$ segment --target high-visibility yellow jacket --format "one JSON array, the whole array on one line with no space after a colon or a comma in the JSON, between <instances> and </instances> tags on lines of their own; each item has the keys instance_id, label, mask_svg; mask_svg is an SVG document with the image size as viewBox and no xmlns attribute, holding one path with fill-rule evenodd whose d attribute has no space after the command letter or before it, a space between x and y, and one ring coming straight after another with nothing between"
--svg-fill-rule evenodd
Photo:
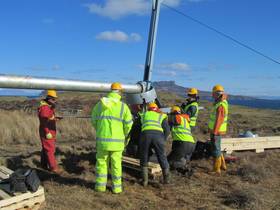
<instances>
[{"instance_id":1,"label":"high-visibility yellow jacket","mask_svg":"<svg viewBox=\"0 0 280 210\"><path fill-rule=\"evenodd\" d=\"M190 125L186 118L179 116L181 119L180 125L174 125L172 128L171 133L173 141L184 141L188 142L195 143L195 142L191 133Z\"/></svg>"},{"instance_id":2,"label":"high-visibility yellow jacket","mask_svg":"<svg viewBox=\"0 0 280 210\"><path fill-rule=\"evenodd\" d=\"M95 106L92 111L92 124L96 131L96 143L97 149L108 151L119 151L123 150L125 145L125 141L128 141L128 136L132 126L132 116L130 111L127 105L120 100L122 98L118 93L112 92L107 95L108 96L102 98Z\"/></svg>"},{"instance_id":3,"label":"high-visibility yellow jacket","mask_svg":"<svg viewBox=\"0 0 280 210\"><path fill-rule=\"evenodd\" d=\"M215 103L212 109L212 111L210 115L210 120L208 124L209 131L215 134L225 134L227 130L228 116L228 104L227 100L222 100L216 103ZM223 111L223 119L219 119L217 118L217 114L219 111L219 107L222 107Z\"/></svg>"},{"instance_id":4,"label":"high-visibility yellow jacket","mask_svg":"<svg viewBox=\"0 0 280 210\"><path fill-rule=\"evenodd\" d=\"M188 109L192 106L195 106L196 108L196 113L192 116L190 116L190 126L194 127L195 125L196 127L196 123L198 115L199 110L198 107L199 106L197 102L195 101L189 104L184 108L184 112L187 113L188 113Z\"/></svg>"},{"instance_id":5,"label":"high-visibility yellow jacket","mask_svg":"<svg viewBox=\"0 0 280 210\"><path fill-rule=\"evenodd\" d=\"M141 118L141 131L154 130L162 132L164 132L162 126L162 124L163 120L167 119L167 115L166 114L153 111L147 111L145 112L140 114Z\"/></svg>"}]
</instances>

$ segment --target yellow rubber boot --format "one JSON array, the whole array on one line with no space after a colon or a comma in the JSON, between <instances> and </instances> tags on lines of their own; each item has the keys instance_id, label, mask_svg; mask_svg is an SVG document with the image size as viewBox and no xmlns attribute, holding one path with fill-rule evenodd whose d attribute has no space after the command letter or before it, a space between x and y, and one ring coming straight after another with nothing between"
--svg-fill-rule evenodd
<instances>
[{"instance_id":1,"label":"yellow rubber boot","mask_svg":"<svg viewBox=\"0 0 280 210\"><path fill-rule=\"evenodd\" d=\"M223 155L221 155L221 169L225 171L227 170L227 168L225 160Z\"/></svg>"},{"instance_id":2,"label":"yellow rubber boot","mask_svg":"<svg viewBox=\"0 0 280 210\"><path fill-rule=\"evenodd\" d=\"M215 157L213 172L218 175L222 174L221 173L221 163L222 165L221 160L221 156L216 158Z\"/></svg>"}]
</instances>

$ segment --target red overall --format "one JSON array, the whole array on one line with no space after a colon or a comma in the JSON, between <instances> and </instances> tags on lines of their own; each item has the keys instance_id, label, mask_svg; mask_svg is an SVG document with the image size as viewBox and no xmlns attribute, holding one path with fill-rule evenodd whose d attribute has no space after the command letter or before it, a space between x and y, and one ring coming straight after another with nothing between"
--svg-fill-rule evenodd
<instances>
[{"instance_id":1,"label":"red overall","mask_svg":"<svg viewBox=\"0 0 280 210\"><path fill-rule=\"evenodd\" d=\"M40 123L39 129L39 133L41 141L42 146L41 157L41 163L42 167L53 171L57 169L57 165L55 157L55 152L56 132L56 126L55 113L54 108L52 108L46 101L42 101L40 102L40 106L38 109L38 115ZM51 139L47 139L46 136L49 133L51 133L53 137Z\"/></svg>"}]
</instances>

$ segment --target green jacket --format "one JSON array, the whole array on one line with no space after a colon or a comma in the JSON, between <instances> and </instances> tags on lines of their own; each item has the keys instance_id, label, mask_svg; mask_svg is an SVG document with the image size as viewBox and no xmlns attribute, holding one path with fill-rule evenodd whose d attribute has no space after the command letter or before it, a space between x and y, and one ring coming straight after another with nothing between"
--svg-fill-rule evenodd
<instances>
[{"instance_id":1,"label":"green jacket","mask_svg":"<svg viewBox=\"0 0 280 210\"><path fill-rule=\"evenodd\" d=\"M132 126L132 116L130 111L127 105L120 100L121 96L117 93L111 92L107 96L102 98L95 106L92 111L92 124L96 131L96 144L97 150L112 151L120 151L124 149L126 141L128 141L128 136Z\"/></svg>"},{"instance_id":2,"label":"green jacket","mask_svg":"<svg viewBox=\"0 0 280 210\"><path fill-rule=\"evenodd\" d=\"M163 120L167 119L167 115L163 113L159 113L154 111L147 111L143 113L141 113L141 125L142 123L141 131L154 130L159 131L163 133L164 133L164 131L162 127L162 124Z\"/></svg>"},{"instance_id":3,"label":"green jacket","mask_svg":"<svg viewBox=\"0 0 280 210\"><path fill-rule=\"evenodd\" d=\"M190 126L194 127L195 125L196 127L196 123L198 115L199 110L198 105L199 107L198 102L194 101L184 107L184 113L189 114L190 118ZM194 109L196 110L194 114L193 112L191 116L189 113L189 109L194 106L195 107Z\"/></svg>"},{"instance_id":4,"label":"green jacket","mask_svg":"<svg viewBox=\"0 0 280 210\"><path fill-rule=\"evenodd\" d=\"M171 132L173 141L183 141L188 142L195 143L195 142L191 133L190 125L186 118L185 118L181 116L180 115L181 121L180 125L173 126Z\"/></svg>"},{"instance_id":5,"label":"green jacket","mask_svg":"<svg viewBox=\"0 0 280 210\"><path fill-rule=\"evenodd\" d=\"M225 111L225 115L222 123L219 129L219 133L224 134L225 134L227 130L228 118L229 107L228 102L227 100L223 100L214 104L214 105L211 112L210 116L210 120L208 124L208 127L210 130L214 130L215 129L215 125L217 120L216 118L217 114L217 111L220 106L223 106Z\"/></svg>"}]
</instances>

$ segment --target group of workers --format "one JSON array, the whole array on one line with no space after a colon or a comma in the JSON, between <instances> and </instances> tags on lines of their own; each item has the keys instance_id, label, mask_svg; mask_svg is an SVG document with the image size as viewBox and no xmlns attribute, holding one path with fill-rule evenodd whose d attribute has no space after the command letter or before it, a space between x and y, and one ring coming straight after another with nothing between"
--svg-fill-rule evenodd
<instances>
[{"instance_id":1,"label":"group of workers","mask_svg":"<svg viewBox=\"0 0 280 210\"><path fill-rule=\"evenodd\" d=\"M132 127L136 124L140 134L137 140L138 152L142 174L142 182L143 186L148 186L148 163L151 153L155 153L162 170L164 184L170 183L170 170L175 169L185 173L190 170L190 162L192 154L195 149L196 141L193 136L199 111L199 98L197 88L190 88L187 92L188 97L185 103L179 106L173 106L170 113L166 114L161 111L157 104L153 102L146 105L142 105L138 113L133 117L130 109L127 104L121 101L122 93L122 85L119 83L111 83L111 91L106 97L102 97L93 108L91 116L91 122L96 131L96 171L95 190L99 192L105 192L107 183L109 167L110 168L112 183L112 192L117 194L122 192L122 155L130 140L135 141L133 136ZM45 99L40 104L38 110L38 114L40 121L40 136L42 144L41 159L42 167L59 174L61 170L57 165L55 158L56 122L59 118L55 116L55 107L57 96L56 91L49 90ZM208 125L210 136L213 160L213 174L221 174L221 170L226 170L226 166L224 158L221 152L221 136L226 133L227 129L228 109L227 97L221 84L213 87L212 94L214 101ZM171 153L167 157L165 148L167 139L170 133L173 139Z\"/></svg>"}]
</instances>

